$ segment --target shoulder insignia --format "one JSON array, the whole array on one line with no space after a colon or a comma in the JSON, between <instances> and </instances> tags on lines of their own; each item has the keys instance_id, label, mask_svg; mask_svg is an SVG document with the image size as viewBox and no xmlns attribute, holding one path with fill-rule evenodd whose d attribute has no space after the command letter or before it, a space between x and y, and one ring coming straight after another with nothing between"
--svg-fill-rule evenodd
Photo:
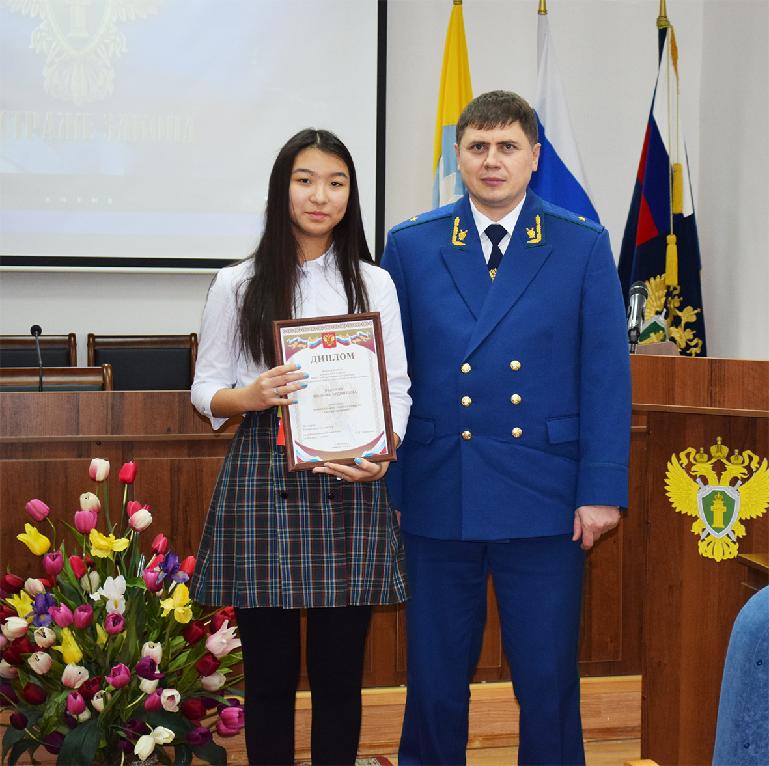
<instances>
[{"instance_id":1,"label":"shoulder insignia","mask_svg":"<svg viewBox=\"0 0 769 766\"><path fill-rule=\"evenodd\" d=\"M464 241L469 230L459 228L460 223L460 219L458 216L454 219L452 235L452 244L456 246L466 246Z\"/></svg>"},{"instance_id":2,"label":"shoulder insignia","mask_svg":"<svg viewBox=\"0 0 769 766\"><path fill-rule=\"evenodd\" d=\"M738 538L745 537L746 529L742 522L760 517L769 508L769 464L750 450L739 451L735 448L730 456L729 449L718 436L715 444L710 447L710 457L701 446L697 452L692 446L673 456L668 461L665 483L666 493L675 511L695 518L690 531L699 536L698 551L701 556L720 561L735 558L738 552Z\"/></svg>"},{"instance_id":3,"label":"shoulder insignia","mask_svg":"<svg viewBox=\"0 0 769 766\"><path fill-rule=\"evenodd\" d=\"M535 216L534 226L526 228L527 240L527 244L536 244L540 243L542 239L541 220L540 215Z\"/></svg>"},{"instance_id":4,"label":"shoulder insignia","mask_svg":"<svg viewBox=\"0 0 769 766\"><path fill-rule=\"evenodd\" d=\"M449 218L451 214L453 206L444 208L440 208L415 215L392 227L391 231L396 232L407 229L427 223L443 219Z\"/></svg>"}]
</instances>

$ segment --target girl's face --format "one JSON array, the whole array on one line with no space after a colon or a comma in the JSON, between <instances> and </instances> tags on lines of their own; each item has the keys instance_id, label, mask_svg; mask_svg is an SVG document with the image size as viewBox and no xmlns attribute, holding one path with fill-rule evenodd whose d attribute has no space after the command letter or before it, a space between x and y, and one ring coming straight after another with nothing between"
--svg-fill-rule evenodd
<instances>
[{"instance_id":1,"label":"girl's face","mask_svg":"<svg viewBox=\"0 0 769 766\"><path fill-rule=\"evenodd\" d=\"M322 245L324 251L331 244L333 229L344 217L347 207L350 183L349 170L345 162L335 155L310 147L299 152L294 161L289 190L290 215L296 237L300 244L304 241L308 244Z\"/></svg>"}]
</instances>

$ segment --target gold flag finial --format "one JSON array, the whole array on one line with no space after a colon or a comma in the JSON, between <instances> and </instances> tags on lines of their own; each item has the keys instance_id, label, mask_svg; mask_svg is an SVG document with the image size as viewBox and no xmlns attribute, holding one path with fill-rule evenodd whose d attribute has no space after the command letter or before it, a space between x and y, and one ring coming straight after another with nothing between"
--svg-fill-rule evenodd
<instances>
[{"instance_id":1,"label":"gold flag finial","mask_svg":"<svg viewBox=\"0 0 769 766\"><path fill-rule=\"evenodd\" d=\"M666 0L660 0L660 9L656 24L659 29L662 29L670 27L670 23L667 16L666 5Z\"/></svg>"},{"instance_id":2,"label":"gold flag finial","mask_svg":"<svg viewBox=\"0 0 769 766\"><path fill-rule=\"evenodd\" d=\"M539 0L538 14L541 15L547 15L547 7L546 0Z\"/></svg>"},{"instance_id":3,"label":"gold flag finial","mask_svg":"<svg viewBox=\"0 0 769 766\"><path fill-rule=\"evenodd\" d=\"M462 0L453 0L453 5L462 5Z\"/></svg>"}]
</instances>

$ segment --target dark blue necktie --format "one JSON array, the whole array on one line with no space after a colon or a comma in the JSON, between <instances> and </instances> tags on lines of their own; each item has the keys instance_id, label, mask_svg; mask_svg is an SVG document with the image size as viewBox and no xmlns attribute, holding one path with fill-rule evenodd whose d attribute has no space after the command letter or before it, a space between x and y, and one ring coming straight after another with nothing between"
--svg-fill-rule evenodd
<instances>
[{"instance_id":1,"label":"dark blue necktie","mask_svg":"<svg viewBox=\"0 0 769 766\"><path fill-rule=\"evenodd\" d=\"M489 276L494 280L503 255L499 245L502 240L507 234L506 228L499 224L491 224L485 229L485 233L491 242L492 246L490 257L488 263Z\"/></svg>"}]
</instances>

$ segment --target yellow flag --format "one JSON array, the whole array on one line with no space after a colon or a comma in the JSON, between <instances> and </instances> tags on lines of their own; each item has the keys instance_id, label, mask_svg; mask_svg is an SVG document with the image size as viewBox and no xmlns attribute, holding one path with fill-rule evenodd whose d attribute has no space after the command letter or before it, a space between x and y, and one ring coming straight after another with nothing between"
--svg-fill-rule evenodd
<instances>
[{"instance_id":1,"label":"yellow flag","mask_svg":"<svg viewBox=\"0 0 769 766\"><path fill-rule=\"evenodd\" d=\"M458 171L454 149L456 124L462 110L472 98L472 90L461 0L454 0L445 42L435 132L433 173L434 171L433 203L435 207L454 201L464 194L464 188Z\"/></svg>"}]
</instances>

